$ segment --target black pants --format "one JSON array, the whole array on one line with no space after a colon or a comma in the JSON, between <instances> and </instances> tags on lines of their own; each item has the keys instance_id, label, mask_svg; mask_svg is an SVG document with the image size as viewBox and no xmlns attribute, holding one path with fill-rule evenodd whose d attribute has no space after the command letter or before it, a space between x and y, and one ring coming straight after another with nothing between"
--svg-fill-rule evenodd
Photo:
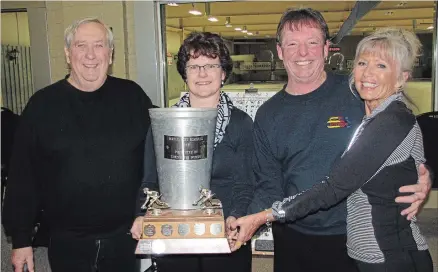
<instances>
[{"instance_id":1,"label":"black pants","mask_svg":"<svg viewBox=\"0 0 438 272\"><path fill-rule=\"evenodd\" d=\"M348 256L346 246L346 235L332 235L328 236L316 235L308 235L298 232L283 224L273 224L274 246L274 272L328 272L354 272L358 271L354 260Z\"/></svg>"},{"instance_id":2,"label":"black pants","mask_svg":"<svg viewBox=\"0 0 438 272\"><path fill-rule=\"evenodd\" d=\"M94 240L96 239L73 238L71 235L61 234L56 234L51 236L48 251L49 260L52 272L132 272L137 271L136 257L135 252L136 242L130 235L123 233L110 238Z\"/></svg>"},{"instance_id":3,"label":"black pants","mask_svg":"<svg viewBox=\"0 0 438 272\"><path fill-rule=\"evenodd\" d=\"M247 245L243 246L237 251L230 254L195 255L177 255L161 256L156 258L157 268L157 272L172 272L176 271L199 272L251 272L252 256L250 243L247 243Z\"/></svg>"},{"instance_id":4,"label":"black pants","mask_svg":"<svg viewBox=\"0 0 438 272\"><path fill-rule=\"evenodd\" d=\"M432 260L430 254L428 250L419 251L415 250L401 250L399 251L384 252L385 258L385 263L374 264L357 261L357 264L361 272L433 272L433 265Z\"/></svg>"}]
</instances>

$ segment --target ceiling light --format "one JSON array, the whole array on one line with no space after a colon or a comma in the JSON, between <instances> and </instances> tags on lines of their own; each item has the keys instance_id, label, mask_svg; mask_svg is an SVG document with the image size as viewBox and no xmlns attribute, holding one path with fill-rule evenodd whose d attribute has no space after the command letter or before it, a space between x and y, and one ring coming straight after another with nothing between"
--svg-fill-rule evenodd
<instances>
[{"instance_id":1,"label":"ceiling light","mask_svg":"<svg viewBox=\"0 0 438 272\"><path fill-rule=\"evenodd\" d=\"M252 36L254 34L251 32L247 32L247 35Z\"/></svg>"},{"instance_id":2,"label":"ceiling light","mask_svg":"<svg viewBox=\"0 0 438 272\"><path fill-rule=\"evenodd\" d=\"M402 1L400 2L395 6L399 7L403 7L407 5L407 2L406 1Z\"/></svg>"},{"instance_id":3,"label":"ceiling light","mask_svg":"<svg viewBox=\"0 0 438 272\"><path fill-rule=\"evenodd\" d=\"M235 30L237 31L241 31L242 29L238 27L236 27Z\"/></svg>"},{"instance_id":4,"label":"ceiling light","mask_svg":"<svg viewBox=\"0 0 438 272\"><path fill-rule=\"evenodd\" d=\"M202 15L203 14L199 11L195 10L190 10L189 12L190 14L198 16L198 15Z\"/></svg>"},{"instance_id":5,"label":"ceiling light","mask_svg":"<svg viewBox=\"0 0 438 272\"><path fill-rule=\"evenodd\" d=\"M266 38L270 38L270 35L265 35Z\"/></svg>"},{"instance_id":6,"label":"ceiling light","mask_svg":"<svg viewBox=\"0 0 438 272\"><path fill-rule=\"evenodd\" d=\"M166 5L171 6L179 6L177 5L179 4L175 3L171 2L173 3L169 3Z\"/></svg>"},{"instance_id":7,"label":"ceiling light","mask_svg":"<svg viewBox=\"0 0 438 272\"><path fill-rule=\"evenodd\" d=\"M205 3L205 14L208 18L208 21L213 22L218 22L218 19L215 17L211 15L210 3Z\"/></svg>"},{"instance_id":8,"label":"ceiling light","mask_svg":"<svg viewBox=\"0 0 438 272\"><path fill-rule=\"evenodd\" d=\"M432 26L427 27L428 30L434 29L434 26L430 25Z\"/></svg>"},{"instance_id":9,"label":"ceiling light","mask_svg":"<svg viewBox=\"0 0 438 272\"><path fill-rule=\"evenodd\" d=\"M195 9L194 4L193 2L192 4L192 8L189 12L190 14L198 16L198 15L202 15L203 14L199 11Z\"/></svg>"},{"instance_id":10,"label":"ceiling light","mask_svg":"<svg viewBox=\"0 0 438 272\"><path fill-rule=\"evenodd\" d=\"M243 33L247 33L248 32L246 26L244 26L242 30Z\"/></svg>"},{"instance_id":11,"label":"ceiling light","mask_svg":"<svg viewBox=\"0 0 438 272\"><path fill-rule=\"evenodd\" d=\"M232 27L230 17L226 17L225 26L228 27Z\"/></svg>"}]
</instances>

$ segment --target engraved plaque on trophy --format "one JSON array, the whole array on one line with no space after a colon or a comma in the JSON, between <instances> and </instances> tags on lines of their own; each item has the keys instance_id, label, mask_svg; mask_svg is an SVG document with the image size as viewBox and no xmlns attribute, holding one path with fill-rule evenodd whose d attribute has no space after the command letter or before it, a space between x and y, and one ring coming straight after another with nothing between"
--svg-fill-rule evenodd
<instances>
[{"instance_id":1,"label":"engraved plaque on trophy","mask_svg":"<svg viewBox=\"0 0 438 272\"><path fill-rule=\"evenodd\" d=\"M214 136L217 113L217 109L171 108L150 110L153 137L156 157L159 187L159 193L144 187L146 200L142 207L146 210L143 223L142 236L137 245L136 254L186 254L231 253L225 234L224 216L221 203L210 189Z\"/></svg>"}]
</instances>

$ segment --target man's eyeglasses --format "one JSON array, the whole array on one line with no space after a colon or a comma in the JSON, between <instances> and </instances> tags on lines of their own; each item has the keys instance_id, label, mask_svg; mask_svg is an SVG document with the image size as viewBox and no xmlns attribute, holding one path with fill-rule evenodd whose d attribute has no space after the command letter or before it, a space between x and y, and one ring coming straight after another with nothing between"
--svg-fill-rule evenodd
<instances>
[{"instance_id":1,"label":"man's eyeglasses","mask_svg":"<svg viewBox=\"0 0 438 272\"><path fill-rule=\"evenodd\" d=\"M188 65L186 66L186 70L188 74L195 74L200 72L201 68L203 68L206 73L208 73L220 68L221 68L221 65L219 64L206 64L206 65L199 66L201 65Z\"/></svg>"}]
</instances>

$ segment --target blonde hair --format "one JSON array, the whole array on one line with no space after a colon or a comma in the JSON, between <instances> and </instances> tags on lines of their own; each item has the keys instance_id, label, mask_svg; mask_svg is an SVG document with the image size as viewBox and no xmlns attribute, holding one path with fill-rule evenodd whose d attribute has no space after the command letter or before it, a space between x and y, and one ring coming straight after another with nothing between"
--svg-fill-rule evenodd
<instances>
[{"instance_id":1,"label":"blonde hair","mask_svg":"<svg viewBox=\"0 0 438 272\"><path fill-rule=\"evenodd\" d=\"M404 82L403 73L407 71L410 77L416 58L420 56L422 44L414 33L403 29L395 28L382 28L377 30L372 34L366 37L360 41L357 47L354 64L355 66L360 55L367 53L377 54L386 59L393 61L398 75L398 81ZM350 88L352 89L354 82L353 76L350 76Z\"/></svg>"},{"instance_id":2,"label":"blonde hair","mask_svg":"<svg viewBox=\"0 0 438 272\"><path fill-rule=\"evenodd\" d=\"M64 39L65 47L70 49L71 43L76 33L78 28L82 25L90 23L96 23L101 25L106 29L107 44L112 50L114 46L114 37L111 29L104 23L99 19L94 17L92 18L86 18L79 20L75 21L75 22L65 29L64 35Z\"/></svg>"}]
</instances>

